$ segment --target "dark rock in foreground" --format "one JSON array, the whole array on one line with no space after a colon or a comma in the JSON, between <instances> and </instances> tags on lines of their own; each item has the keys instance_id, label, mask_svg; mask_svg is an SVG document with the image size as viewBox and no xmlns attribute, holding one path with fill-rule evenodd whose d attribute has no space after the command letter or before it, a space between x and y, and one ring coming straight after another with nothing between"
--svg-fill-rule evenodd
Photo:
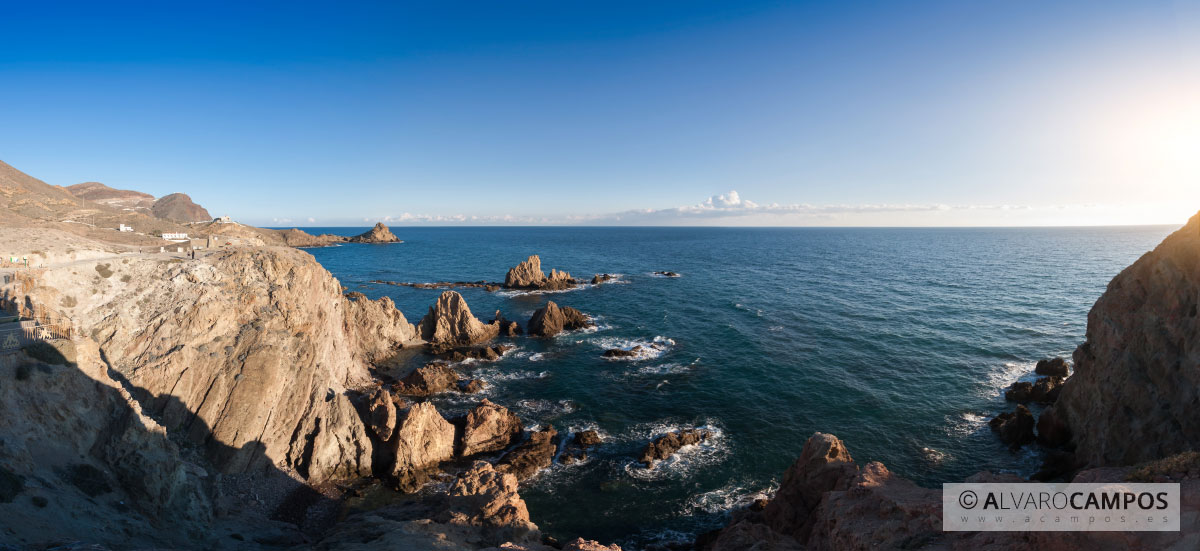
<instances>
[{"instance_id":1,"label":"dark rock in foreground","mask_svg":"<svg viewBox=\"0 0 1200 551\"><path fill-rule=\"evenodd\" d=\"M532 476L542 469L550 466L557 451L556 437L558 433L551 425L540 431L533 433L527 441L521 444L506 454L497 462L496 467L497 471L514 474L519 480L524 480Z\"/></svg>"},{"instance_id":2,"label":"dark rock in foreground","mask_svg":"<svg viewBox=\"0 0 1200 551\"><path fill-rule=\"evenodd\" d=\"M1002 442L1009 445L1010 449L1015 450L1035 440L1034 431L1035 421L1031 412L1023 405L1018 405L1015 412L1007 413L1002 413L989 421L989 427L997 432Z\"/></svg>"}]
</instances>

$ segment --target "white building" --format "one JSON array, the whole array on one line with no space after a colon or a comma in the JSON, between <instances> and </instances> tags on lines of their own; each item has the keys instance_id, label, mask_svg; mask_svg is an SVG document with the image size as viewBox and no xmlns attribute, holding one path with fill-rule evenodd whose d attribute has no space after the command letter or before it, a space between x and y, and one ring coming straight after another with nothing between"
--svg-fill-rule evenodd
<instances>
[{"instance_id":1,"label":"white building","mask_svg":"<svg viewBox=\"0 0 1200 551\"><path fill-rule=\"evenodd\" d=\"M173 241L184 241L189 240L188 233L163 233L162 236L163 239Z\"/></svg>"},{"instance_id":2,"label":"white building","mask_svg":"<svg viewBox=\"0 0 1200 551\"><path fill-rule=\"evenodd\" d=\"M120 224L119 229L120 232L133 232L134 230L132 227L124 225L125 224Z\"/></svg>"},{"instance_id":3,"label":"white building","mask_svg":"<svg viewBox=\"0 0 1200 551\"><path fill-rule=\"evenodd\" d=\"M227 224L232 223L231 217L227 215L214 219L214 222L217 223Z\"/></svg>"}]
</instances>

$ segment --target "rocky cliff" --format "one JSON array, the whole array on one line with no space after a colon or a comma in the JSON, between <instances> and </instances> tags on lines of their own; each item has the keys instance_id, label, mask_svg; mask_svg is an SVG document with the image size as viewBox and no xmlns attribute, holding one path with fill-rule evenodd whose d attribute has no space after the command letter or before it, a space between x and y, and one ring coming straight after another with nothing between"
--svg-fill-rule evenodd
<instances>
[{"instance_id":1,"label":"rocky cliff","mask_svg":"<svg viewBox=\"0 0 1200 551\"><path fill-rule=\"evenodd\" d=\"M1199 214L1155 248L1116 276L1090 311L1085 342L1074 352L1075 372L1064 385L1054 411L1072 430L1077 458L1096 466L1125 465L1155 459L1200 446L1200 341L1200 221Z\"/></svg>"},{"instance_id":2,"label":"rocky cliff","mask_svg":"<svg viewBox=\"0 0 1200 551\"><path fill-rule=\"evenodd\" d=\"M312 481L371 474L371 446L348 395L349 391L370 381L358 344L363 342L365 333L345 330L363 320L376 320L365 312L380 305L347 304L336 281L306 253L284 248L218 250L197 261L137 258L48 270L32 281L29 297L36 303L70 316L97 343L100 356L114 375L127 383L143 407L169 429L204 447L210 460L226 473L245 473L273 466ZM385 321L400 338L407 336L398 316ZM368 352L389 346L372 342ZM379 318L371 327L382 327L385 320Z\"/></svg>"},{"instance_id":3,"label":"rocky cliff","mask_svg":"<svg viewBox=\"0 0 1200 551\"><path fill-rule=\"evenodd\" d=\"M383 222L379 222L370 230L361 234L348 239L348 242L380 244L402 242L389 229Z\"/></svg>"}]
</instances>

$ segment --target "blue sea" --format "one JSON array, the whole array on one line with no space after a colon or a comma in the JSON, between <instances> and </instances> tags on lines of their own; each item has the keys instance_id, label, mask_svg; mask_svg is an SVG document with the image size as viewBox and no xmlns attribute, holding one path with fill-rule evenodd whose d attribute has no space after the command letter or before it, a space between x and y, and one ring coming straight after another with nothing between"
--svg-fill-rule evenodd
<instances>
[{"instance_id":1,"label":"blue sea","mask_svg":"<svg viewBox=\"0 0 1200 551\"><path fill-rule=\"evenodd\" d=\"M460 289L476 316L489 321L496 310L523 322L549 299L593 315L599 329L548 339L511 338L516 349L497 362L462 365L461 371L489 382L485 396L516 411L529 428L552 423L562 434L594 427L607 439L585 464L546 470L521 490L536 524L559 539L578 536L650 550L723 525L731 508L772 491L809 436L818 431L839 435L858 462L882 461L894 472L931 487L985 470L1032 474L1040 461L1036 449L1010 453L985 426L987 418L1006 408L1001 388L1030 373L1038 358L1069 355L1084 338L1087 312L1113 276L1161 241L1174 227L1151 227L1024 229L786 229L714 228L392 228L404 244L340 246L307 250L350 290L392 298L411 322L417 322L442 291L371 284L374 279L404 282L503 280L506 271L531 254L540 254L546 271L554 267L588 279L595 273L621 273L620 281L551 295ZM709 426L717 436L648 472L634 462L644 444L666 431L695 426ZM662 348L633 361L602 359L604 349L652 343ZM466 411L480 396L443 396L436 401L448 416ZM307 228L312 233L357 234L367 228ZM658 270L678 271L680 278L656 277Z\"/></svg>"}]
</instances>

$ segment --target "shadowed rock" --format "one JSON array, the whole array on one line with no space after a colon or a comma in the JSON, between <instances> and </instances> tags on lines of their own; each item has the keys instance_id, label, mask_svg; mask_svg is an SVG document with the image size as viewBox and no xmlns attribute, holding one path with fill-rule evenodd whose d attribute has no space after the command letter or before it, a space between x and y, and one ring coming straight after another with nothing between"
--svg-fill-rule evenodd
<instances>
[{"instance_id":1,"label":"shadowed rock","mask_svg":"<svg viewBox=\"0 0 1200 551\"><path fill-rule=\"evenodd\" d=\"M1024 405L1018 405L1015 412L1002 413L989 421L989 427L997 432L1002 442L1009 445L1010 449L1015 450L1035 440L1034 430L1035 422L1033 415Z\"/></svg>"},{"instance_id":2,"label":"shadowed rock","mask_svg":"<svg viewBox=\"0 0 1200 551\"><path fill-rule=\"evenodd\" d=\"M570 307L560 307L552 301L548 301L545 307L535 311L527 325L530 336L552 337L566 330L573 330L582 329L593 325L587 317L579 311Z\"/></svg>"},{"instance_id":3,"label":"shadowed rock","mask_svg":"<svg viewBox=\"0 0 1200 551\"><path fill-rule=\"evenodd\" d=\"M534 475L541 469L548 467L552 464L557 448L556 440L557 432L553 427L549 426L540 431L533 433L528 440L506 454L497 462L496 469L502 472L512 473L520 480L524 480Z\"/></svg>"}]
</instances>

